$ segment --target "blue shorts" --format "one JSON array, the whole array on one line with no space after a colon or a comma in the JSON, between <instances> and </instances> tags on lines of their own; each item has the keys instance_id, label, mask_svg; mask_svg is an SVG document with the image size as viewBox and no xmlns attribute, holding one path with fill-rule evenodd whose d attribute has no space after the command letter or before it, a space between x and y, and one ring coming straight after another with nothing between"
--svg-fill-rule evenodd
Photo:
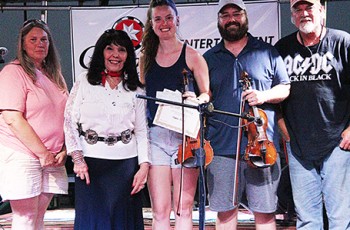
<instances>
[{"instance_id":1,"label":"blue shorts","mask_svg":"<svg viewBox=\"0 0 350 230\"><path fill-rule=\"evenodd\" d=\"M176 164L175 160L177 159L179 146L182 142L182 134L158 126L154 126L149 129L150 144L151 150L151 155L150 153L152 165L163 166L169 166L172 168L181 168L181 164Z\"/></svg>"},{"instance_id":2,"label":"blue shorts","mask_svg":"<svg viewBox=\"0 0 350 230\"><path fill-rule=\"evenodd\" d=\"M238 188L238 200L241 201L245 191L249 209L254 212L265 213L273 213L277 208L277 190L281 172L280 163L280 159L277 158L276 162L272 167L260 169L250 167L242 160L240 164ZM232 210L236 208L233 203L233 193L235 173L235 167L236 159L232 158L220 156L214 156L213 161L207 166L207 181L209 197L209 208L214 211L219 212L224 212Z\"/></svg>"}]
</instances>

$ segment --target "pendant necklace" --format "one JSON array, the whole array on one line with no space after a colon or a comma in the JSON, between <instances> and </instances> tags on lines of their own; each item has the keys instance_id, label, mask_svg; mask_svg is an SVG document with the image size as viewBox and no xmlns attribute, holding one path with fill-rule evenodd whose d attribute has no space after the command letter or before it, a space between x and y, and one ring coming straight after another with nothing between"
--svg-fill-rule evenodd
<instances>
[{"instance_id":1,"label":"pendant necklace","mask_svg":"<svg viewBox=\"0 0 350 230\"><path fill-rule=\"evenodd\" d=\"M311 56L315 53L309 48L310 47L305 45L303 37L302 37L300 32L299 31L299 36L303 46L308 50ZM322 26L321 32L319 37L317 46L315 54L316 53L320 52L319 51L322 35L324 26ZM315 47L313 46L315 45L311 46L311 47Z\"/></svg>"}]
</instances>

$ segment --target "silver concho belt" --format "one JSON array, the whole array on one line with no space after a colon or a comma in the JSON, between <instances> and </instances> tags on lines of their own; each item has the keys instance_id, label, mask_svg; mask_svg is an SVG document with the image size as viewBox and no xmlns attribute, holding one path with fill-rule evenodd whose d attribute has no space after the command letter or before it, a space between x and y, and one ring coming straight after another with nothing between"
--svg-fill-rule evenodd
<instances>
[{"instance_id":1,"label":"silver concho belt","mask_svg":"<svg viewBox=\"0 0 350 230\"><path fill-rule=\"evenodd\" d=\"M89 129L84 132L85 131L80 131L80 136L84 136L85 139L87 143L92 145L98 143L96 142L101 141L103 142L109 146L113 146L115 144L119 141L122 141L122 143L127 144L131 141L132 135L132 131L129 129L126 130L122 132L120 136L113 135L109 135L106 137L102 137L98 136L97 132L91 129Z\"/></svg>"}]
</instances>

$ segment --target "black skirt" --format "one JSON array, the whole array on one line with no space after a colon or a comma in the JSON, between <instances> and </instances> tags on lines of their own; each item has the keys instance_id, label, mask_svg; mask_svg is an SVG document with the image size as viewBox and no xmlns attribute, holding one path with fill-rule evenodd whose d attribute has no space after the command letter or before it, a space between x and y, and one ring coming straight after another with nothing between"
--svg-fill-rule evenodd
<instances>
[{"instance_id":1,"label":"black skirt","mask_svg":"<svg viewBox=\"0 0 350 230\"><path fill-rule=\"evenodd\" d=\"M90 185L86 185L86 181L76 177L75 186L75 215L74 230L139 230L144 229L142 209L142 198L140 192L135 195L130 195L132 188L133 177L139 168L137 157L123 160L110 160L91 158L86 157L85 160L89 169L90 181Z\"/></svg>"}]
</instances>

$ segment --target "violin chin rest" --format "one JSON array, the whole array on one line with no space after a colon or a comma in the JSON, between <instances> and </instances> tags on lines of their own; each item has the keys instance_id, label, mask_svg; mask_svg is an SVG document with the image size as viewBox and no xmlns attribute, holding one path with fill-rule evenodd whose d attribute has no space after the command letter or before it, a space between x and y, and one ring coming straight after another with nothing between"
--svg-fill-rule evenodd
<instances>
[{"instance_id":1,"label":"violin chin rest","mask_svg":"<svg viewBox=\"0 0 350 230\"><path fill-rule=\"evenodd\" d=\"M271 166L271 164L266 164L264 163L262 158L259 156L250 156L249 159L250 161L255 167L260 168L266 168Z\"/></svg>"},{"instance_id":2,"label":"violin chin rest","mask_svg":"<svg viewBox=\"0 0 350 230\"><path fill-rule=\"evenodd\" d=\"M195 156L194 157L190 157L188 158L182 163L184 167L189 168L196 168L197 166L197 160Z\"/></svg>"}]
</instances>

